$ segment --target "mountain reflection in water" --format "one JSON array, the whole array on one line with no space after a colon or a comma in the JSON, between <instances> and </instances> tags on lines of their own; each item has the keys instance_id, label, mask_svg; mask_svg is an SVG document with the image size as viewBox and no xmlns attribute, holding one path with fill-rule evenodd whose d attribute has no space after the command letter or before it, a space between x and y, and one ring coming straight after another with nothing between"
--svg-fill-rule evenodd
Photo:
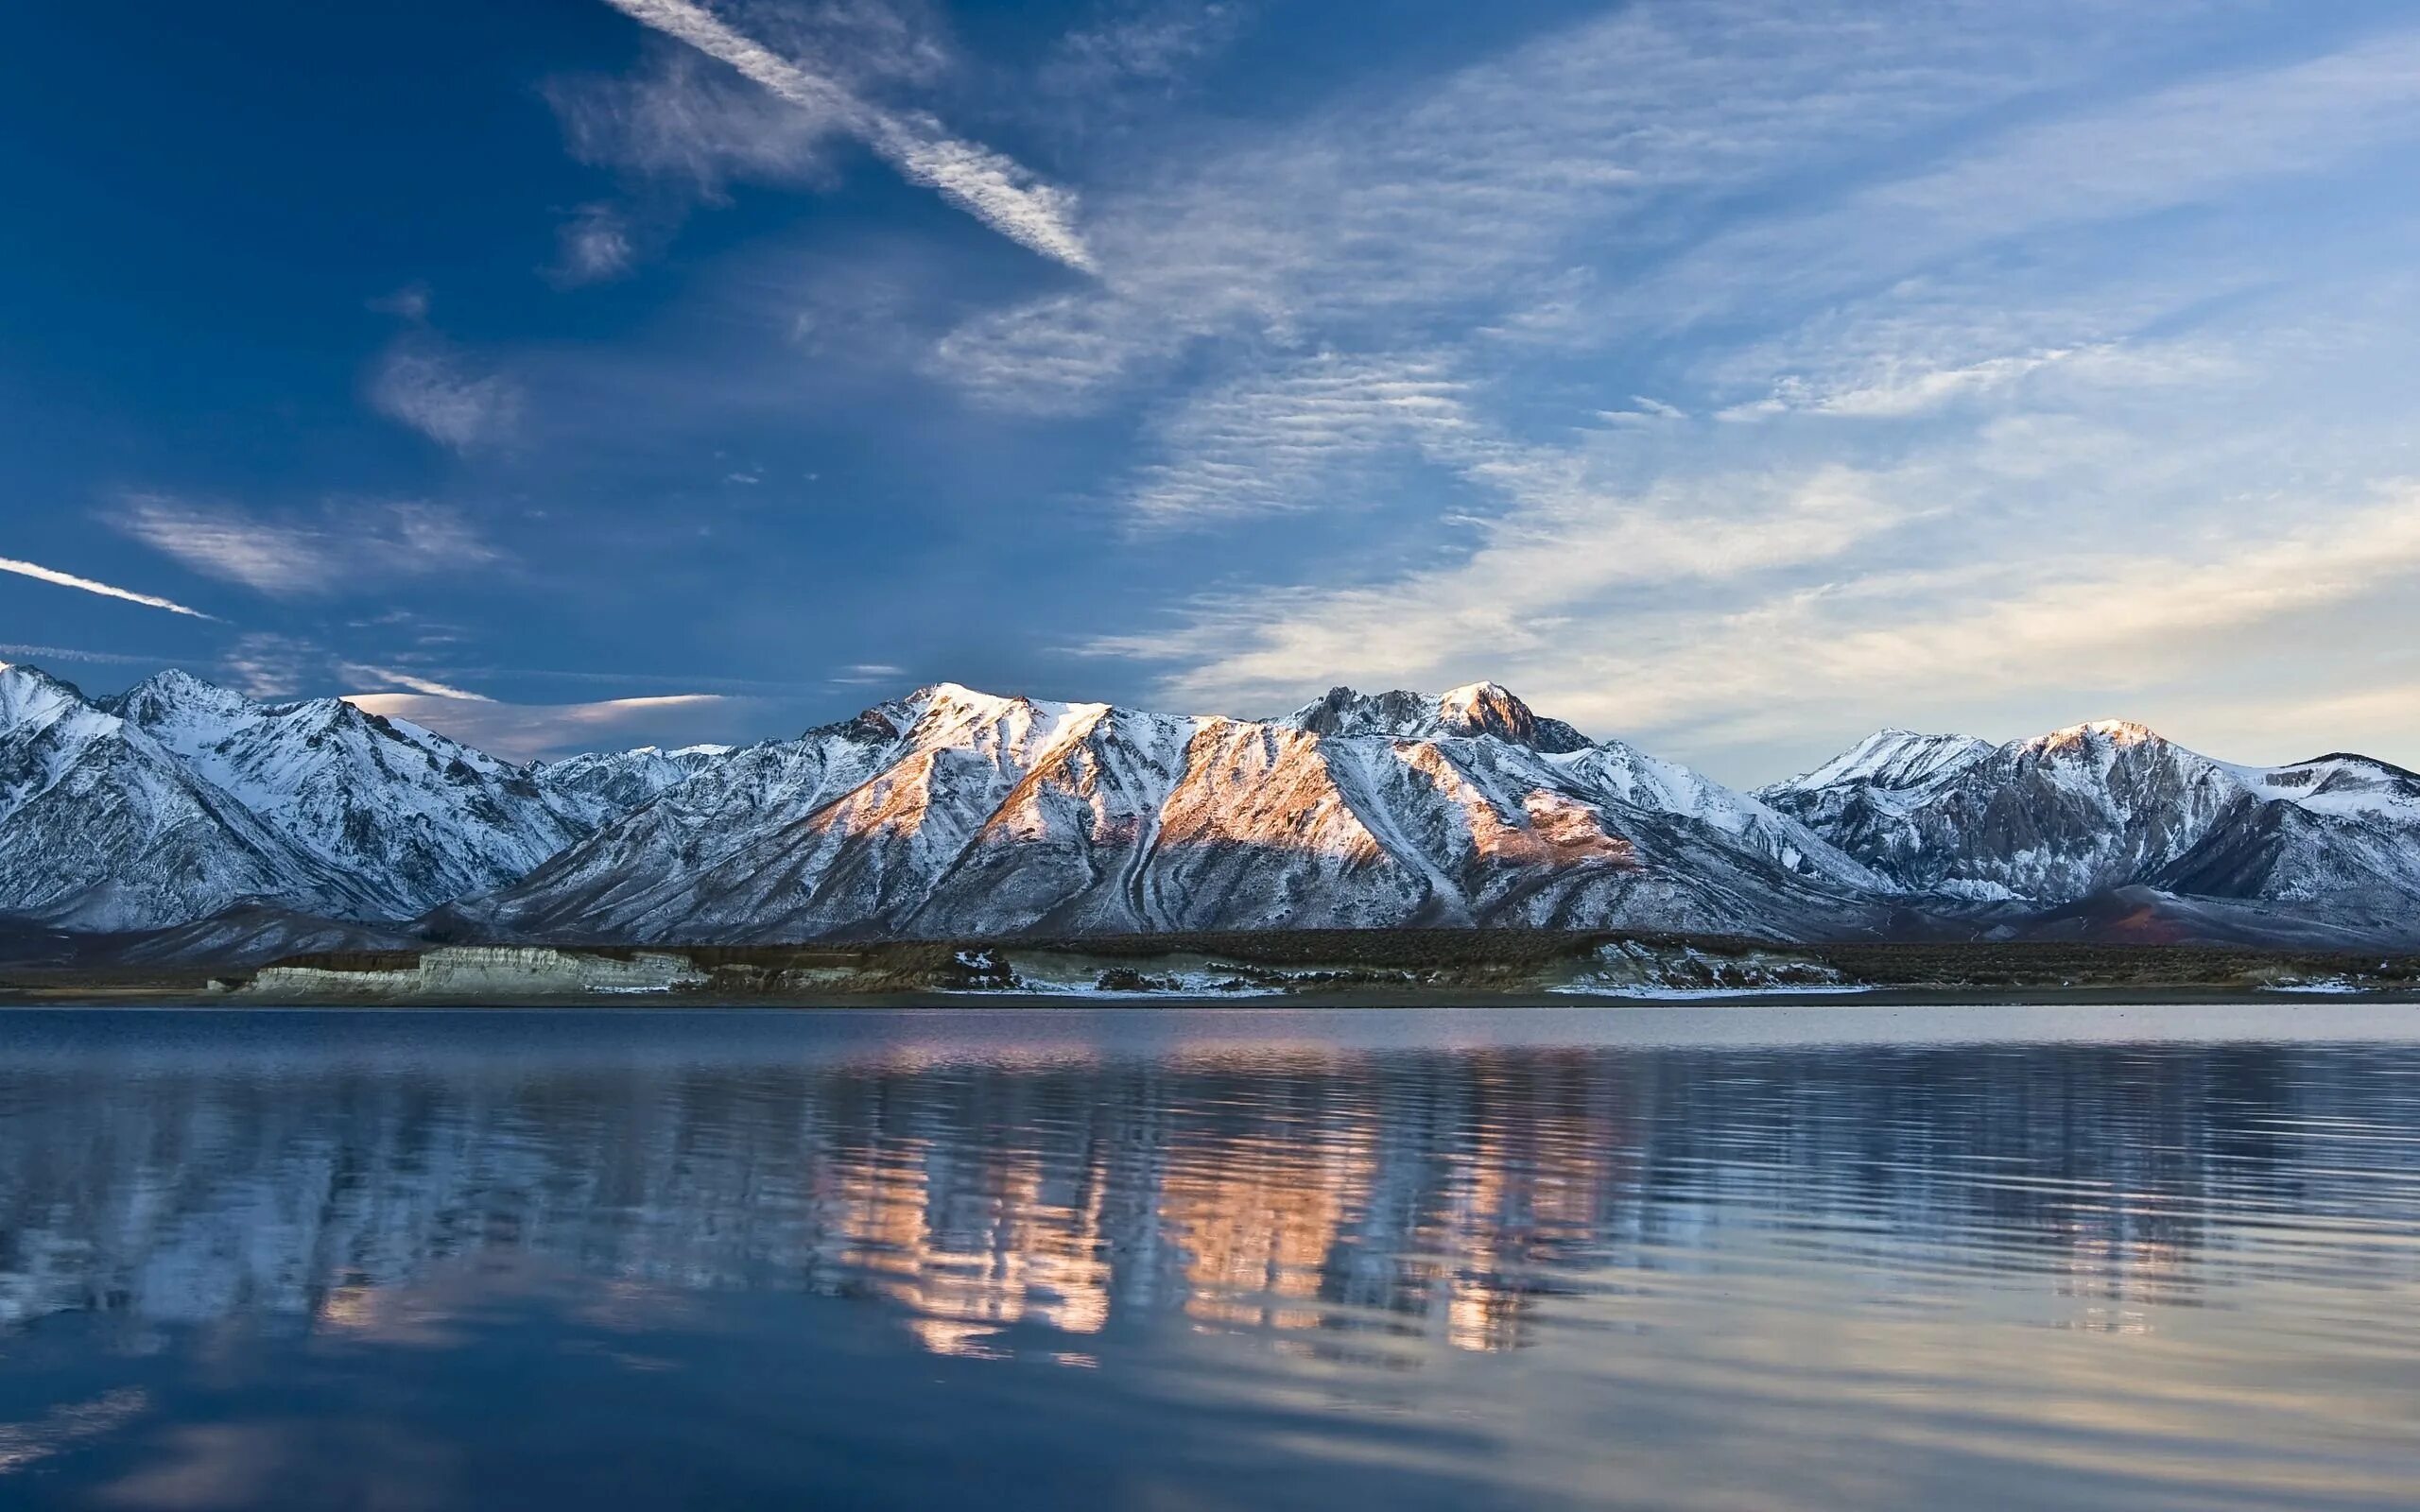
<instances>
[{"instance_id":1,"label":"mountain reflection in water","mask_svg":"<svg viewBox=\"0 0 2420 1512\"><path fill-rule=\"evenodd\" d=\"M1906 1044L1910 1021L1817 1009L1759 1038L1716 1010L1707 1044L1651 1013L1449 1014L13 1014L0 1029L0 1492L122 1504L246 1504L275 1486L410 1505L545 1503L527 1471L553 1435L617 1440L619 1469L555 1468L601 1503L724 1504L813 1493L903 1504L978 1484L995 1505L1095 1498L1254 1506L1365 1494L1447 1505L1936 1504L2402 1505L2420 1484L2420 1010L2343 1010L2356 1038L2293 1042L2076 1037L2018 1013L1961 1043ZM792 1452L710 1452L743 1380L750 1412L785 1400ZM979 1471L942 1446L997 1442Z\"/></svg>"}]
</instances>

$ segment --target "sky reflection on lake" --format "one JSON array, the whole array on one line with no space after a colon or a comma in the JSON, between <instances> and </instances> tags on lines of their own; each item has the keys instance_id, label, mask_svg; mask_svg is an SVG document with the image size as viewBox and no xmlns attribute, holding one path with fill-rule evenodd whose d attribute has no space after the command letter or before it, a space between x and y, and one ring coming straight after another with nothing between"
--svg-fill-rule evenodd
<instances>
[{"instance_id":1,"label":"sky reflection on lake","mask_svg":"<svg viewBox=\"0 0 2420 1512\"><path fill-rule=\"evenodd\" d=\"M2259 1007L2224 1010L1558 1010L1531 1013L11 1013L0 1029L0 1502L86 1506L984 1504L1547 1506L2409 1506L2420 1474L2420 1009Z\"/></svg>"}]
</instances>

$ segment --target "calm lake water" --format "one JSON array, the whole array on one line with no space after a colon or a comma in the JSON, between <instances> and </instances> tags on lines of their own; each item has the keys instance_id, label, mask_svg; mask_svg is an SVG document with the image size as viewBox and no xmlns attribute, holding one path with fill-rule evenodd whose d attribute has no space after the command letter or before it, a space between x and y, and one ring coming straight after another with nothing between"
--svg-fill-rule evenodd
<instances>
[{"instance_id":1,"label":"calm lake water","mask_svg":"<svg viewBox=\"0 0 2420 1512\"><path fill-rule=\"evenodd\" d=\"M2420 1503L2420 1009L2281 1005L2225 1009L1570 1008L1547 1011L399 1012L0 1012L0 1504L15 1507L2409 1507Z\"/></svg>"}]
</instances>

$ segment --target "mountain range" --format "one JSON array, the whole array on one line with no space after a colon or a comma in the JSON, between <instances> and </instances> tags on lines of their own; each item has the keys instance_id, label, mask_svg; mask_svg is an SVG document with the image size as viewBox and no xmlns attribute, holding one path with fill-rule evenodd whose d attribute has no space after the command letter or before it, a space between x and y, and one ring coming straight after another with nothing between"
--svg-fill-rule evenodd
<instances>
[{"instance_id":1,"label":"mountain range","mask_svg":"<svg viewBox=\"0 0 2420 1512\"><path fill-rule=\"evenodd\" d=\"M1674 931L1784 941L1877 936L2212 939L2372 946L2420 943L2420 776L2369 758L2337 753L2276 768L2219 763L2129 723L2091 723L2009 744L1886 730L1808 774L1742 794L1616 740L1594 741L1489 682L1431 695L1336 690L1287 717L1257 722L1003 696L942 683L786 742L600 753L522 766L335 698L265 704L173 670L99 699L28 666L0 667L0 934L121 941L127 954L263 955L293 948L437 938L570 943L777 943L826 937L952 937L1325 927L1466 926Z\"/></svg>"}]
</instances>

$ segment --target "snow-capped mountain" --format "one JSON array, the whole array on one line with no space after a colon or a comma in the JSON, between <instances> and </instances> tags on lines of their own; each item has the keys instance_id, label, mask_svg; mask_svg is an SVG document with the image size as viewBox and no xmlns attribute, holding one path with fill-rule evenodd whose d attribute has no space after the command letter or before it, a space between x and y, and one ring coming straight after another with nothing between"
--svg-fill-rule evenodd
<instances>
[{"instance_id":1,"label":"snow-capped mountain","mask_svg":"<svg viewBox=\"0 0 2420 1512\"><path fill-rule=\"evenodd\" d=\"M753 943L837 936L953 936L1416 925L1664 930L1789 939L1934 929L2134 936L2420 941L2420 775L2351 754L2265 769L2204 758L2135 725L2104 721L2007 744L1886 730L1802 778L1746 796L1616 740L1593 741L1490 682L1432 695L1338 690L1281 719L1253 721L991 696L944 682L786 742L602 753L523 767L334 699L262 704L176 672L97 701L31 668L0 666L0 919L42 952L76 954L56 933L158 935L118 954L389 938L406 926L436 937L563 942Z\"/></svg>"},{"instance_id":2,"label":"snow-capped mountain","mask_svg":"<svg viewBox=\"0 0 2420 1512\"><path fill-rule=\"evenodd\" d=\"M731 753L732 747L718 745L698 745L668 750L650 746L624 751L586 753L535 765L533 774L549 788L577 801L594 823L642 805Z\"/></svg>"},{"instance_id":3,"label":"snow-capped mountain","mask_svg":"<svg viewBox=\"0 0 2420 1512\"><path fill-rule=\"evenodd\" d=\"M90 703L75 688L30 668L0 665L0 913L83 931L136 930L185 922L257 900L320 911L356 899L346 879L323 867L232 797L194 775L141 730Z\"/></svg>"},{"instance_id":4,"label":"snow-capped mountain","mask_svg":"<svg viewBox=\"0 0 2420 1512\"><path fill-rule=\"evenodd\" d=\"M1457 924L1655 928L1779 936L1858 929L1879 918L1880 879L1793 820L1695 775L1613 743L1595 745L1490 683L1427 696L1340 691L1283 720L1257 722L999 697L944 683L794 741L736 751L558 857L519 885L449 911L448 927L520 937L632 940L786 940L835 935L953 935Z\"/></svg>"},{"instance_id":5,"label":"snow-capped mountain","mask_svg":"<svg viewBox=\"0 0 2420 1512\"><path fill-rule=\"evenodd\" d=\"M1323 735L1379 735L1409 739L1490 735L1550 753L1571 753L1584 748L1591 743L1568 723L1536 716L1524 702L1496 683L1482 681L1432 696L1404 690L1367 696L1341 685L1282 721L1292 728Z\"/></svg>"},{"instance_id":6,"label":"snow-capped mountain","mask_svg":"<svg viewBox=\"0 0 2420 1512\"><path fill-rule=\"evenodd\" d=\"M366 713L337 698L265 705L178 671L167 671L99 704L174 754L190 772L230 796L347 884L345 907L320 910L340 918L408 919L447 901L515 881L591 830L612 810L602 798L569 797L531 773L415 725Z\"/></svg>"},{"instance_id":7,"label":"snow-capped mountain","mask_svg":"<svg viewBox=\"0 0 2420 1512\"><path fill-rule=\"evenodd\" d=\"M555 789L537 773L501 762L420 727L370 714L336 698L265 705L177 671L159 674L122 694L97 701L33 668L0 665L0 913L82 931L134 931L191 923L242 904L342 920L406 920L447 901L515 881L616 812L603 795Z\"/></svg>"},{"instance_id":8,"label":"snow-capped mountain","mask_svg":"<svg viewBox=\"0 0 2420 1512\"><path fill-rule=\"evenodd\" d=\"M1761 790L1758 799L1805 823L1905 891L1937 901L2037 909L2066 905L2125 888L2221 902L2258 902L2380 934L2420 935L2420 776L2372 759L2340 753L2273 769L2227 765L2187 749L2139 725L2107 720L1997 746L1967 737L1883 731L1806 776Z\"/></svg>"}]
</instances>

